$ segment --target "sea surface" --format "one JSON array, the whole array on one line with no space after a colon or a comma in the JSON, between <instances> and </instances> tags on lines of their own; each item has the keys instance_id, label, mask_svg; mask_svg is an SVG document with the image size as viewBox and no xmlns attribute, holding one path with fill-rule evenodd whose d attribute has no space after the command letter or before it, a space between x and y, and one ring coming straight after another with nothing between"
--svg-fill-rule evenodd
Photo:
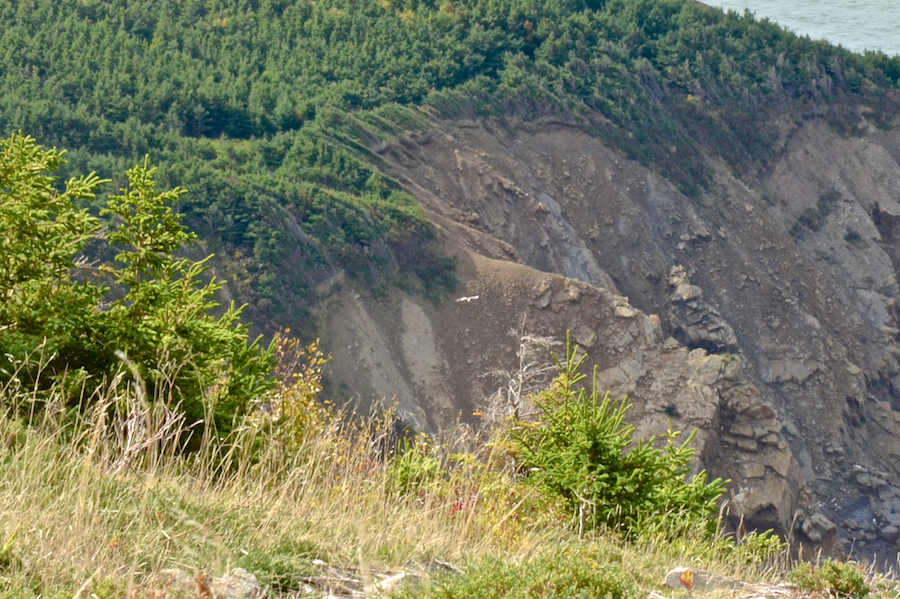
<instances>
[{"instance_id":1,"label":"sea surface","mask_svg":"<svg viewBox=\"0 0 900 599\"><path fill-rule=\"evenodd\" d=\"M834 44L838 44L852 51L879 50L889 55L900 55L900 0L703 0L707 5L743 12L746 7L758 18L766 17L800 35L807 35L813 39L824 39Z\"/></svg>"}]
</instances>

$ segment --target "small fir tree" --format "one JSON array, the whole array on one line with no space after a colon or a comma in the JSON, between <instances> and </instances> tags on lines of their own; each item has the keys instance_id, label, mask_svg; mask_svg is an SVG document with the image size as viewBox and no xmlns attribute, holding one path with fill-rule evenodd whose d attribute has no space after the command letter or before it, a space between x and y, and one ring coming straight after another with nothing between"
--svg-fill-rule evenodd
<instances>
[{"instance_id":1,"label":"small fir tree","mask_svg":"<svg viewBox=\"0 0 900 599\"><path fill-rule=\"evenodd\" d=\"M564 363L555 356L560 372L549 387L533 398L541 413L539 419L531 422L515 421L511 429L514 451L527 482L566 500L578 522L580 533L602 524L630 531L644 522L663 516L670 518L688 518L713 532L716 524L711 517L716 511L715 501L724 491L724 482L718 479L708 483L704 471L685 481L694 451L689 446L693 433L681 445L673 442L678 433L668 430L665 449L654 448L655 437L645 441L633 439L634 427L623 420L630 407L626 401L614 402L607 393L601 397L596 385L596 371L590 395L580 384L586 377L578 371L587 356L573 346L569 337Z\"/></svg>"}]
</instances>

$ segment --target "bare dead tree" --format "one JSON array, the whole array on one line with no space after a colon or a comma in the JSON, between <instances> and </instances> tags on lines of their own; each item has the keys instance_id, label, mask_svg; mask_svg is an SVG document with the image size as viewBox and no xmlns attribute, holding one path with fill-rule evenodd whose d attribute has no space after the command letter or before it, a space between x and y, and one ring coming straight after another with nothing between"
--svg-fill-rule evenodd
<instances>
[{"instance_id":1,"label":"bare dead tree","mask_svg":"<svg viewBox=\"0 0 900 599\"><path fill-rule=\"evenodd\" d=\"M485 375L498 378L504 384L486 400L486 404L481 411L485 425L491 429L502 427L511 419L520 420L529 420L537 416L538 411L529 398L548 385L557 368L550 355L552 348L562 344L559 340L526 332L526 320L524 316L520 330L510 330L510 335L518 337L519 347L517 352L518 364L515 369L503 369L490 372Z\"/></svg>"}]
</instances>

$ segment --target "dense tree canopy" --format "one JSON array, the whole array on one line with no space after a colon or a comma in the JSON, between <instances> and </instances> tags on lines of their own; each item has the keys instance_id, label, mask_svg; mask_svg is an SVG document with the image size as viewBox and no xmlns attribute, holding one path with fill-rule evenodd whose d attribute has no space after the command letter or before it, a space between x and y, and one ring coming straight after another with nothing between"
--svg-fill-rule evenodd
<instances>
[{"instance_id":1,"label":"dense tree canopy","mask_svg":"<svg viewBox=\"0 0 900 599\"><path fill-rule=\"evenodd\" d=\"M416 201L379 168L362 141L370 132L389 137L415 125L415 106L429 105L445 116L564 116L603 136L611 144L665 174L688 193L698 194L709 181L703 153L721 156L740 171L757 168L771 158L781 122L822 114L847 132L858 124L860 103L879 108L880 119L896 115L900 60L879 54L855 55L838 47L800 37L750 15L727 14L691 0L12 0L0 3L0 131L26 130L44 143L69 148L70 172L95 172L113 178L149 152L160 166L160 181L170 187L181 183L193 191L180 208L213 250L227 258L222 266L234 289L252 301L252 309L270 316L302 309L305 286L340 267L370 282L395 282L438 293L453 284L452 268L432 246L433 230Z\"/></svg>"}]
</instances>

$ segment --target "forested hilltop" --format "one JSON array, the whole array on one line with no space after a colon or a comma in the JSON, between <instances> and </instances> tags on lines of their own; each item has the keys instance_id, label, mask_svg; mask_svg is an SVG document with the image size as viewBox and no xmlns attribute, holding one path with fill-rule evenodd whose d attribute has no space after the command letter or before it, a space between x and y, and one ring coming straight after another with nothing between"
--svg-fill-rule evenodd
<instances>
[{"instance_id":1,"label":"forested hilltop","mask_svg":"<svg viewBox=\"0 0 900 599\"><path fill-rule=\"evenodd\" d=\"M527 119L548 115L568 119L664 175L689 194L700 194L711 176L702 154L720 155L738 172L753 172L779 151L780 130L799 118L824 115L839 129L850 133L857 124L861 105L877 108L872 117L885 123L897 114L900 59L877 54L860 55L791 34L772 23L682 0L470 0L462 2L375 0L8 0L0 5L0 130L33 134L39 143L69 149L68 174L95 171L102 177L118 177L147 153L160 167L161 185L187 187L181 210L217 255L233 290L251 303L250 318L279 321L304 310L306 288L339 267L370 284L394 284L438 295L454 285L453 266L434 248L434 229L412 195L383 171L361 141L395 136L414 125L420 113L403 107L428 106L449 119L489 115Z\"/></svg>"}]
</instances>

